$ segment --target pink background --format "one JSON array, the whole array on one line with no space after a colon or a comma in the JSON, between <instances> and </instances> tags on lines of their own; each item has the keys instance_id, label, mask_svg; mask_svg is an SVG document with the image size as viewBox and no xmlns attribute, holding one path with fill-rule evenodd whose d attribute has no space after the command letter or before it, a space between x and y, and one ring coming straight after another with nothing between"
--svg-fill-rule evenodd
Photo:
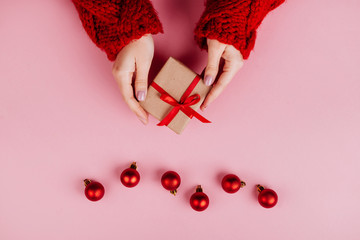
<instances>
[{"instance_id":1,"label":"pink background","mask_svg":"<svg viewBox=\"0 0 360 240\"><path fill-rule=\"evenodd\" d=\"M253 239L359 239L360 183L358 175L360 168L360 27L360 2L356 0L314 0L289 1L267 17L260 28L255 50L226 91L203 114L214 122L207 126L193 119L180 137L168 129L155 126L157 121L152 117L148 126L143 126L122 101L111 72L112 65L88 38L70 1L40 0L24 1L2 0L0 10L0 240L45 239L61 240L66 239ZM152 76L171 55L198 72L206 65L206 54L194 45L192 30L203 9L203 0L154 0L154 4L160 15L166 34L155 36L156 50ZM273 209L264 209L257 202L257 194L254 186L259 183L278 191L279 204ZM138 161L141 183L133 189L126 189L119 181L119 174L133 161ZM210 198L210 206L205 212L197 213L190 208L188 201L197 184L201 184ZM107 192L101 201L94 203L85 199L83 178L91 178L104 184ZM169 169L179 172L182 178L178 196L174 197L161 187L160 174ZM233 195L225 193L220 186L220 179L226 173L236 173L248 186Z\"/></svg>"}]
</instances>

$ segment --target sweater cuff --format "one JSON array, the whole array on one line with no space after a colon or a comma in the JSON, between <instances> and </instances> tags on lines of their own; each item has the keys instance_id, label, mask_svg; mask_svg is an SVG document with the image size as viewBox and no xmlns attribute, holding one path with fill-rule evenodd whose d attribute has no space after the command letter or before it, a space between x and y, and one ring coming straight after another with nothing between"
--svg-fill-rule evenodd
<instances>
[{"instance_id":1,"label":"sweater cuff","mask_svg":"<svg viewBox=\"0 0 360 240\"><path fill-rule=\"evenodd\" d=\"M156 12L149 0L72 0L79 14L80 19L84 28L91 39L99 48L106 52L107 56L110 61L115 61L116 57L120 50L133 40L141 38L144 34L156 34L160 32L163 33L163 29Z\"/></svg>"},{"instance_id":2,"label":"sweater cuff","mask_svg":"<svg viewBox=\"0 0 360 240\"><path fill-rule=\"evenodd\" d=\"M227 44L232 45L241 52L244 59L248 59L251 51L254 47L256 36L256 30L266 15L272 10L282 4L285 0L207 0L205 10L200 19L195 29L195 40L201 49L207 49L206 39L216 39L221 42Z\"/></svg>"}]
</instances>

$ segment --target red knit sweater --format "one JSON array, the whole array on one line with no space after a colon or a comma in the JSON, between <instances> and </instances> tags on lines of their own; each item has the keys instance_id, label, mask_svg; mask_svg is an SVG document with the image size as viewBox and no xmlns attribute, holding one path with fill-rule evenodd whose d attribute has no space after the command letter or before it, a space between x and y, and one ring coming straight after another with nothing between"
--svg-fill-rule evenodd
<instances>
[{"instance_id":1,"label":"red knit sweater","mask_svg":"<svg viewBox=\"0 0 360 240\"><path fill-rule=\"evenodd\" d=\"M114 61L119 51L132 40L140 38L147 33L156 34L163 31L162 26L154 9L149 0L72 0L78 12L84 28L94 43L100 48L106 52L109 60Z\"/></svg>"},{"instance_id":2,"label":"red knit sweater","mask_svg":"<svg viewBox=\"0 0 360 240\"><path fill-rule=\"evenodd\" d=\"M251 51L254 47L256 36L256 30L264 18L267 14L285 1L286 0L207 0L206 4L206 8L199 21L195 30L195 40L202 49L207 49L206 38L215 39L221 42L232 45L241 52L244 59L248 58Z\"/></svg>"},{"instance_id":3,"label":"red knit sweater","mask_svg":"<svg viewBox=\"0 0 360 240\"><path fill-rule=\"evenodd\" d=\"M156 34L163 31L162 26L150 0L72 0L78 12L83 25L90 38L100 48L106 52L109 60L114 61L119 51L133 39L137 39L147 33ZM206 38L215 39L227 44L231 44L241 52L244 59L247 59L254 46L256 35L256 30L268 12L280 5L285 0L207 0L205 10L200 19L195 30L195 39L201 49L207 49Z\"/></svg>"}]
</instances>

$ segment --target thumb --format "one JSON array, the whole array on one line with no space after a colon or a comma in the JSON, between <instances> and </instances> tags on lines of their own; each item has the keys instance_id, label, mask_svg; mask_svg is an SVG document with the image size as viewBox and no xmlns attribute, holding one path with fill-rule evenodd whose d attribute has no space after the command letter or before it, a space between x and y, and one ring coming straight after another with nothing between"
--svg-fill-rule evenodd
<instances>
[{"instance_id":1,"label":"thumb","mask_svg":"<svg viewBox=\"0 0 360 240\"><path fill-rule=\"evenodd\" d=\"M136 63L136 74L135 85L134 83L136 97L138 101L144 101L146 97L148 81L148 77L151 61L150 62L146 61L141 61L141 60L137 62Z\"/></svg>"},{"instance_id":2,"label":"thumb","mask_svg":"<svg viewBox=\"0 0 360 240\"><path fill-rule=\"evenodd\" d=\"M208 51L208 60L207 65L205 69L204 81L205 85L210 86L214 81L218 73L219 68L220 60L225 49L226 45L214 39L207 39Z\"/></svg>"}]
</instances>

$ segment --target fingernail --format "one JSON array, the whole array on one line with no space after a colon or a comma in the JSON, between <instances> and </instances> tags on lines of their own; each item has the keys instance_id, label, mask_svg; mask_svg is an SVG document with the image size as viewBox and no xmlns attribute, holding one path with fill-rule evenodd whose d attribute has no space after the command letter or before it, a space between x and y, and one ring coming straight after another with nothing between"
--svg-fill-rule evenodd
<instances>
[{"instance_id":1,"label":"fingernail","mask_svg":"<svg viewBox=\"0 0 360 240\"><path fill-rule=\"evenodd\" d=\"M147 120L139 116L138 115L138 119L145 125L147 124Z\"/></svg>"},{"instance_id":2,"label":"fingernail","mask_svg":"<svg viewBox=\"0 0 360 240\"><path fill-rule=\"evenodd\" d=\"M210 86L212 83L213 77L209 75L207 75L204 80L206 86Z\"/></svg>"},{"instance_id":3,"label":"fingernail","mask_svg":"<svg viewBox=\"0 0 360 240\"><path fill-rule=\"evenodd\" d=\"M145 91L137 91L137 95L136 96L138 101L144 101L145 99Z\"/></svg>"}]
</instances>

